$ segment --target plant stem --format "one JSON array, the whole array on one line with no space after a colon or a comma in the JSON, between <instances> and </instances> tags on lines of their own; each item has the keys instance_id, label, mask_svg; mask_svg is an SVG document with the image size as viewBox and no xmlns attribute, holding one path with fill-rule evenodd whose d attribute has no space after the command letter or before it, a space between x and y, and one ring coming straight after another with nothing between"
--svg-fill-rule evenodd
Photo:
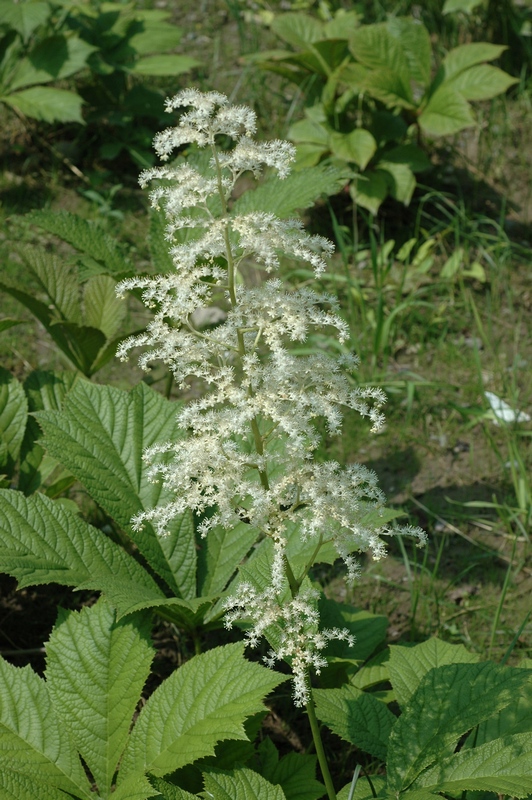
<instances>
[{"instance_id":1,"label":"plant stem","mask_svg":"<svg viewBox=\"0 0 532 800\"><path fill-rule=\"evenodd\" d=\"M322 742L318 723L315 712L315 707L312 695L312 691L310 688L310 698L307 704L306 709L310 724L314 743L322 775L326 788L327 793L329 800L336 800L336 794L330 773Z\"/></svg>"}]
</instances>

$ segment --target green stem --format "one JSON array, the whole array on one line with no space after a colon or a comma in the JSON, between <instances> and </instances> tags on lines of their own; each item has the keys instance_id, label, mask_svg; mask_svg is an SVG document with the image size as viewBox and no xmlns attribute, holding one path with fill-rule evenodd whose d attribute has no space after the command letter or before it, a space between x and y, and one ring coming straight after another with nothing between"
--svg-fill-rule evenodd
<instances>
[{"instance_id":1,"label":"green stem","mask_svg":"<svg viewBox=\"0 0 532 800\"><path fill-rule=\"evenodd\" d=\"M336 794L330 773L322 742L318 723L315 712L315 706L311 693L306 709L310 724L314 743L322 775L326 788L329 800L336 800Z\"/></svg>"}]
</instances>

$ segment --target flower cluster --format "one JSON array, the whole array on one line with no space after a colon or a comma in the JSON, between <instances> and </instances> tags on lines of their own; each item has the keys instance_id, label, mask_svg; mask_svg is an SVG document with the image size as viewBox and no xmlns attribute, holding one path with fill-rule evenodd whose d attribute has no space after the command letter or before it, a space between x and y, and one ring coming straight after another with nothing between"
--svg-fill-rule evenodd
<instances>
[{"instance_id":1,"label":"flower cluster","mask_svg":"<svg viewBox=\"0 0 532 800\"><path fill-rule=\"evenodd\" d=\"M160 443L146 452L153 480L161 480L175 492L172 503L140 513L133 522L139 527L149 519L163 536L170 519L189 508L201 518L200 532L205 537L215 525L230 530L244 520L274 544L269 584L258 588L243 584L229 605L229 624L242 615L252 620L252 643L276 620L284 632L270 658L290 657L297 680L297 701L306 701L306 669L324 666L320 652L331 635L346 637L347 632L319 632L309 595L298 593L305 575L293 576L286 555L289 531L297 530L303 542L314 544L317 562L322 545L333 545L354 579L357 569L354 553L370 550L377 559L385 553L382 537L394 532L380 517L385 503L374 474L359 464L342 469L336 462L316 463L313 457L319 442L315 420L324 419L331 433L340 432L343 407L354 409L371 421L373 431L382 427L384 395L378 388L352 388L339 361L319 352L305 357L291 352L290 343L306 341L309 331L326 326L344 342L348 332L332 298L303 288L289 291L273 276L259 286L246 286L241 274L250 261L270 273L278 268L281 254L309 263L318 277L334 247L328 240L306 234L298 220L281 220L270 212L231 213L231 199L235 184L245 170L258 176L265 165L285 177L295 153L287 142L257 143L250 138L255 129L255 117L251 109L230 105L222 94L185 90L167 102L168 110L187 107L177 126L157 135L154 149L166 161L173 149L191 141L213 153L207 170L190 163L151 168L141 174L141 185L160 180L151 193L153 207L164 207L174 271L163 276L127 279L119 287L119 293L140 287L145 304L156 312L146 332L122 343L119 353L124 358L133 346L148 346L139 363L145 368L155 357L167 363L181 388L191 379L203 381L205 393L184 407L177 418L187 437L177 442ZM221 301L227 306L224 321L208 331L194 325L198 310ZM236 145L227 152L218 147L218 135L230 136ZM183 228L193 228L193 236L179 236ZM406 532L423 539L418 528ZM290 587L292 601L281 600Z\"/></svg>"}]
</instances>

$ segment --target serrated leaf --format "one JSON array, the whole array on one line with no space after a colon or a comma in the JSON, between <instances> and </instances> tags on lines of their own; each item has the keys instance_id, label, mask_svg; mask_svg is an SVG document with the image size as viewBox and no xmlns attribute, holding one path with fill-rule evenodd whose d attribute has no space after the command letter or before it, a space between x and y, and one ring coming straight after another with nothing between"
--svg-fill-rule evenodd
<instances>
[{"instance_id":1,"label":"serrated leaf","mask_svg":"<svg viewBox=\"0 0 532 800\"><path fill-rule=\"evenodd\" d=\"M164 599L164 595L146 570L121 547L113 542L101 532L86 523L75 513L39 493L26 499L21 493L10 490L0 490L0 558L3 570L19 580L19 587L55 582L60 584L106 591L110 599L124 612L135 604L150 599L152 605Z\"/></svg>"},{"instance_id":2,"label":"serrated leaf","mask_svg":"<svg viewBox=\"0 0 532 800\"><path fill-rule=\"evenodd\" d=\"M57 460L45 454L38 441L41 435L41 431L32 413L46 409L60 410L64 397L79 376L73 372L65 372L57 373L35 370L26 379L23 386L28 402L29 415L20 453L20 463L18 488L26 494L30 494L38 489L44 481L48 478L58 465Z\"/></svg>"},{"instance_id":3,"label":"serrated leaf","mask_svg":"<svg viewBox=\"0 0 532 800\"><path fill-rule=\"evenodd\" d=\"M88 58L97 48L82 39L75 37L68 37L58 34L47 38L37 44L26 58L21 59L10 83L10 92L23 87L63 79L76 73L84 67Z\"/></svg>"},{"instance_id":4,"label":"serrated leaf","mask_svg":"<svg viewBox=\"0 0 532 800\"><path fill-rule=\"evenodd\" d=\"M377 150L377 144L374 138L370 132L362 128L358 128L347 134L333 133L329 138L330 149L335 157L356 163L363 171Z\"/></svg>"},{"instance_id":5,"label":"serrated leaf","mask_svg":"<svg viewBox=\"0 0 532 800\"><path fill-rule=\"evenodd\" d=\"M109 275L98 275L91 278L86 282L83 296L84 316L86 324L103 331L107 339L111 339L120 327L126 315L126 304L117 297L115 289L116 283Z\"/></svg>"},{"instance_id":6,"label":"serrated leaf","mask_svg":"<svg viewBox=\"0 0 532 800\"><path fill-rule=\"evenodd\" d=\"M138 531L133 530L130 523L133 516L141 511L170 501L173 497L160 483L149 482L143 455L146 448L158 442L176 439L183 435L175 422L178 405L165 399L142 383L128 393L112 387L79 382L67 396L62 413L45 411L36 415L45 435L40 443L84 484L92 496L129 534L151 566L178 596L192 599L196 593L196 547L191 514L185 513L168 524L168 536L158 537L149 523Z\"/></svg>"},{"instance_id":7,"label":"serrated leaf","mask_svg":"<svg viewBox=\"0 0 532 800\"><path fill-rule=\"evenodd\" d=\"M243 657L244 645L239 643L216 648L193 658L172 674L151 696L138 717L123 758L120 775L137 770L149 772L160 777L202 757L213 754L216 743L228 739L246 739L243 723L247 717L263 710L262 699L274 688L286 678Z\"/></svg>"},{"instance_id":8,"label":"serrated leaf","mask_svg":"<svg viewBox=\"0 0 532 800\"><path fill-rule=\"evenodd\" d=\"M40 290L45 294L47 301L53 305L56 319L79 323L81 315L81 310L79 300L79 286L75 276L70 268L53 254L47 252L41 247L34 247L27 245L17 251L38 282Z\"/></svg>"},{"instance_id":9,"label":"serrated leaf","mask_svg":"<svg viewBox=\"0 0 532 800\"><path fill-rule=\"evenodd\" d=\"M467 100L474 101L490 99L506 91L509 87L518 83L518 80L502 70L490 65L481 64L474 66L459 73L445 84L451 86L463 96Z\"/></svg>"},{"instance_id":10,"label":"serrated leaf","mask_svg":"<svg viewBox=\"0 0 532 800\"><path fill-rule=\"evenodd\" d=\"M141 58L129 69L134 74L153 76L176 76L188 71L195 67L200 65L201 62L194 58L182 55L154 55Z\"/></svg>"},{"instance_id":11,"label":"serrated leaf","mask_svg":"<svg viewBox=\"0 0 532 800\"><path fill-rule=\"evenodd\" d=\"M355 658L360 661L365 661L385 639L388 623L387 617L376 614L321 596L319 601L320 619L323 627L334 628L347 628L356 639L354 648L346 642L332 640L327 649L327 654L341 658Z\"/></svg>"},{"instance_id":12,"label":"serrated leaf","mask_svg":"<svg viewBox=\"0 0 532 800\"><path fill-rule=\"evenodd\" d=\"M109 794L115 771L127 741L133 715L149 672L153 654L150 638L150 626L146 617L130 618L117 622L115 610L101 599L97 604L80 612L71 612L56 624L47 645L47 662L46 673L48 688L56 711L65 729L69 731L82 757L92 773L101 795L105 796Z\"/></svg>"},{"instance_id":13,"label":"serrated leaf","mask_svg":"<svg viewBox=\"0 0 532 800\"><path fill-rule=\"evenodd\" d=\"M529 673L529 679L513 702L497 714L479 725L474 736L468 739L463 747L477 746L501 737L521 733L527 733L532 734L532 673Z\"/></svg>"},{"instance_id":14,"label":"serrated leaf","mask_svg":"<svg viewBox=\"0 0 532 800\"><path fill-rule=\"evenodd\" d=\"M77 122L81 124L85 124L81 114L81 108L84 101L78 94L67 90L41 86L37 86L0 97L0 101L5 103L24 115L38 120L50 123L59 122Z\"/></svg>"},{"instance_id":15,"label":"serrated leaf","mask_svg":"<svg viewBox=\"0 0 532 800\"><path fill-rule=\"evenodd\" d=\"M2 741L0 756L0 787L4 780L8 787L20 785L25 792L32 783L46 787L54 800L58 795L52 792L54 787L87 799L90 793L90 787L78 756L66 731L55 714L45 682L28 667L17 668L0 658L0 733ZM34 797L42 797L38 793Z\"/></svg>"},{"instance_id":16,"label":"serrated leaf","mask_svg":"<svg viewBox=\"0 0 532 800\"><path fill-rule=\"evenodd\" d=\"M444 70L445 78L447 79L477 64L498 58L507 48L506 46L493 44L486 42L480 42L461 45L451 50L445 57L442 65Z\"/></svg>"},{"instance_id":17,"label":"serrated leaf","mask_svg":"<svg viewBox=\"0 0 532 800\"><path fill-rule=\"evenodd\" d=\"M116 239L112 237L98 224L68 212L56 212L38 210L32 212L25 218L30 222L55 235L72 245L75 249L89 256L103 266L110 274L129 273L130 265L120 252Z\"/></svg>"},{"instance_id":18,"label":"serrated leaf","mask_svg":"<svg viewBox=\"0 0 532 800\"><path fill-rule=\"evenodd\" d=\"M351 793L352 787L351 782L342 788L337 795L337 800L373 800L376 791L378 798L384 797L386 782L386 777L379 775L371 775L371 785L367 777L360 775L357 781L354 793Z\"/></svg>"},{"instance_id":19,"label":"serrated leaf","mask_svg":"<svg viewBox=\"0 0 532 800\"><path fill-rule=\"evenodd\" d=\"M438 761L437 765L423 773L412 785L413 791L420 787L425 787L436 792L454 793L469 790L484 790L506 794L519 798L526 798L532 790L532 738L528 732L494 740L473 749L466 749Z\"/></svg>"},{"instance_id":20,"label":"serrated leaf","mask_svg":"<svg viewBox=\"0 0 532 800\"><path fill-rule=\"evenodd\" d=\"M339 171L330 167L316 166L308 169L291 173L288 177L281 181L276 178L268 180L258 186L255 190L246 192L234 203L233 214L243 214L258 210L270 212L281 218L286 218L293 215L295 211L309 208L322 195L331 195L337 193L344 182Z\"/></svg>"},{"instance_id":21,"label":"serrated leaf","mask_svg":"<svg viewBox=\"0 0 532 800\"><path fill-rule=\"evenodd\" d=\"M229 772L214 771L204 774L205 791L207 797L211 797L215 800L265 800L287 800L280 786L274 786L266 779L249 769L241 767Z\"/></svg>"},{"instance_id":22,"label":"serrated leaf","mask_svg":"<svg viewBox=\"0 0 532 800\"><path fill-rule=\"evenodd\" d=\"M198 796L190 793L180 788L174 784L169 783L161 778L152 777L151 782L156 789L160 792L161 800L197 800Z\"/></svg>"},{"instance_id":23,"label":"serrated leaf","mask_svg":"<svg viewBox=\"0 0 532 800\"><path fill-rule=\"evenodd\" d=\"M316 711L318 718L340 737L380 760L385 761L389 736L396 719L383 702L351 685L347 685L339 689L315 689L313 693L316 704Z\"/></svg>"},{"instance_id":24,"label":"serrated leaf","mask_svg":"<svg viewBox=\"0 0 532 800\"><path fill-rule=\"evenodd\" d=\"M136 775L132 775L127 778L124 781L119 787L114 789L111 796L112 800L146 800L151 797L156 796L160 796L160 793L154 788L150 782L145 776ZM186 800L186 796L183 796L183 800ZM166 798L161 798L161 800L166 800Z\"/></svg>"},{"instance_id":25,"label":"serrated leaf","mask_svg":"<svg viewBox=\"0 0 532 800\"><path fill-rule=\"evenodd\" d=\"M222 592L239 565L257 540L259 535L257 531L245 523L238 523L231 531L220 526L216 526L201 543L198 555L198 583L201 595L210 595Z\"/></svg>"},{"instance_id":26,"label":"serrated leaf","mask_svg":"<svg viewBox=\"0 0 532 800\"><path fill-rule=\"evenodd\" d=\"M510 704L527 680L527 671L496 666L492 661L478 664L451 664L432 669L423 677L416 691L392 730L388 748L388 781L390 790L398 792L407 788L431 765L453 753L459 738L475 726Z\"/></svg>"},{"instance_id":27,"label":"serrated leaf","mask_svg":"<svg viewBox=\"0 0 532 800\"><path fill-rule=\"evenodd\" d=\"M274 18L271 27L274 32L284 41L296 48L301 48L306 49L307 45L322 39L324 30L323 25L320 21L313 17L302 13L283 13Z\"/></svg>"},{"instance_id":28,"label":"serrated leaf","mask_svg":"<svg viewBox=\"0 0 532 800\"><path fill-rule=\"evenodd\" d=\"M50 6L44 2L18 3L13 3L12 0L4 0L0 4L0 24L5 24L15 29L22 37L24 41L27 41L35 29L47 21L51 12Z\"/></svg>"},{"instance_id":29,"label":"serrated leaf","mask_svg":"<svg viewBox=\"0 0 532 800\"><path fill-rule=\"evenodd\" d=\"M28 408L26 397L22 386L16 378L6 369L0 366L0 441L3 445L4 456L0 460L0 473L4 470L11 473L19 455L26 427Z\"/></svg>"},{"instance_id":30,"label":"serrated leaf","mask_svg":"<svg viewBox=\"0 0 532 800\"><path fill-rule=\"evenodd\" d=\"M391 681L398 701L401 706L406 705L418 687L422 679L431 669L450 664L473 664L479 661L478 655L471 653L462 645L455 645L442 641L436 637L432 637L426 641L413 647L390 646L390 654L388 666Z\"/></svg>"},{"instance_id":31,"label":"serrated leaf","mask_svg":"<svg viewBox=\"0 0 532 800\"><path fill-rule=\"evenodd\" d=\"M325 787L316 778L316 768L317 760L315 756L291 752L279 760L279 752L270 738L265 738L257 749L258 763L256 771L271 784L280 785L287 800L317 800L323 796Z\"/></svg>"},{"instance_id":32,"label":"serrated leaf","mask_svg":"<svg viewBox=\"0 0 532 800\"><path fill-rule=\"evenodd\" d=\"M435 137L451 135L475 124L469 104L463 96L451 86L444 84L437 89L418 118L419 125L424 134Z\"/></svg>"}]
</instances>

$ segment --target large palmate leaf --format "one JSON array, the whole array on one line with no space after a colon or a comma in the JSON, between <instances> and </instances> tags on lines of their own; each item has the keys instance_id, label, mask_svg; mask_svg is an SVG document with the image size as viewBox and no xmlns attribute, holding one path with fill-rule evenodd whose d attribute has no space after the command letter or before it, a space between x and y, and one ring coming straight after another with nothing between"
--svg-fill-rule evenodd
<instances>
[{"instance_id":1,"label":"large palmate leaf","mask_svg":"<svg viewBox=\"0 0 532 800\"><path fill-rule=\"evenodd\" d=\"M12 472L15 462L18 458L26 427L28 408L26 397L21 383L7 370L0 366L0 474Z\"/></svg>"},{"instance_id":2,"label":"large palmate leaf","mask_svg":"<svg viewBox=\"0 0 532 800\"><path fill-rule=\"evenodd\" d=\"M14 3L10 0L1 0L0 5L0 23L8 25L17 31L25 41L29 38L35 29L47 21L51 13L51 9L48 3L44 2Z\"/></svg>"},{"instance_id":3,"label":"large palmate leaf","mask_svg":"<svg viewBox=\"0 0 532 800\"><path fill-rule=\"evenodd\" d=\"M316 756L292 752L279 759L279 752L270 738L265 738L257 749L258 762L257 767L257 772L272 784L281 786L287 800L317 800L323 796L325 788L316 778Z\"/></svg>"},{"instance_id":4,"label":"large palmate leaf","mask_svg":"<svg viewBox=\"0 0 532 800\"><path fill-rule=\"evenodd\" d=\"M115 772L128 738L132 718L149 671L153 655L147 618L138 617L117 623L114 609L101 600L96 606L63 616L58 622L47 645L47 683L54 708L92 774L102 797L108 797Z\"/></svg>"},{"instance_id":5,"label":"large palmate leaf","mask_svg":"<svg viewBox=\"0 0 532 800\"><path fill-rule=\"evenodd\" d=\"M214 754L214 747L217 742L228 739L247 740L243 724L246 718L263 710L262 699L286 677L249 661L243 658L244 644L238 643L214 649L194 658L172 674L151 696L138 717L123 758L120 775L132 772L149 772L157 776L162 776L202 757Z\"/></svg>"},{"instance_id":6,"label":"large palmate leaf","mask_svg":"<svg viewBox=\"0 0 532 800\"><path fill-rule=\"evenodd\" d=\"M196 546L191 515L186 513L171 521L165 538L157 536L151 525L147 524L139 531L131 527L131 518L141 511L170 501L173 497L158 483L150 482L143 456L145 449L158 442L178 439L182 435L176 423L177 404L168 401L142 383L128 393L108 386L99 386L80 381L67 396L62 412L44 411L36 415L45 435L41 444L85 485L90 494L131 537L151 566L167 583L171 590L182 598L194 598L196 593Z\"/></svg>"},{"instance_id":7,"label":"large palmate leaf","mask_svg":"<svg viewBox=\"0 0 532 800\"><path fill-rule=\"evenodd\" d=\"M286 796L280 786L274 786L262 776L244 767L240 767L230 772L214 771L204 775L206 796L218 800L261 800L266 797L270 800L286 800Z\"/></svg>"},{"instance_id":8,"label":"large palmate leaf","mask_svg":"<svg viewBox=\"0 0 532 800\"><path fill-rule=\"evenodd\" d=\"M111 601L124 613L139 603L154 604L164 600L164 595L146 570L122 548L61 504L52 501L41 494L26 498L19 492L11 490L0 490L0 561L3 570L19 580L19 587L55 582L64 585L105 591Z\"/></svg>"},{"instance_id":9,"label":"large palmate leaf","mask_svg":"<svg viewBox=\"0 0 532 800\"><path fill-rule=\"evenodd\" d=\"M396 718L382 701L352 686L345 686L340 689L332 689L314 690L317 717L323 722L336 734L365 752L385 762L389 737Z\"/></svg>"},{"instance_id":10,"label":"large palmate leaf","mask_svg":"<svg viewBox=\"0 0 532 800\"><path fill-rule=\"evenodd\" d=\"M479 662L478 656L467 651L463 645L454 645L440 640L436 637L432 637L426 641L414 647L391 646L389 660L387 664L390 678L392 682L397 700L401 706L406 705L416 690L419 684L428 671L434 668L448 664L471 663Z\"/></svg>"},{"instance_id":11,"label":"large palmate leaf","mask_svg":"<svg viewBox=\"0 0 532 800\"><path fill-rule=\"evenodd\" d=\"M429 768L436 762L451 756L461 736L511 703L528 679L527 671L496 666L492 661L478 664L451 664L430 670L421 681L415 693L391 732L388 748L388 789L395 793L406 790Z\"/></svg>"},{"instance_id":12,"label":"large palmate leaf","mask_svg":"<svg viewBox=\"0 0 532 800\"><path fill-rule=\"evenodd\" d=\"M0 786L5 793L1 796L18 800L41 798L48 800L58 800L64 796L60 789L87 800L90 794L90 785L67 730L56 715L45 682L28 667L17 668L0 658L0 738L2 745L0 749Z\"/></svg>"}]
</instances>

